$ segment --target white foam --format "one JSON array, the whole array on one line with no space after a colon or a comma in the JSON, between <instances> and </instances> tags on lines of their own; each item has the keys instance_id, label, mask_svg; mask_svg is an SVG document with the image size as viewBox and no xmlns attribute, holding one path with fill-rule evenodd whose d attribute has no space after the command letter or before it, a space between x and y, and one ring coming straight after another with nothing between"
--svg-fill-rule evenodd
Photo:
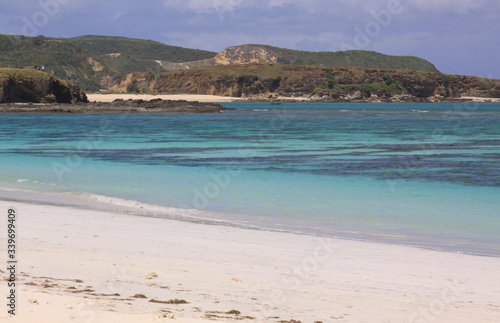
<instances>
[{"instance_id":1,"label":"white foam","mask_svg":"<svg viewBox=\"0 0 500 323\"><path fill-rule=\"evenodd\" d=\"M69 193L60 193L67 196L69 195L73 201L75 198L84 202L88 206L95 208L100 208L111 209L118 212L133 213L141 215L164 217L172 217L189 219L204 220L218 222L226 222L220 219L220 214L196 209L178 208L145 203L133 200L129 200L120 198L101 195L93 193L84 192L79 194Z\"/></svg>"},{"instance_id":2,"label":"white foam","mask_svg":"<svg viewBox=\"0 0 500 323\"><path fill-rule=\"evenodd\" d=\"M170 207L139 202L140 201L130 200L102 195L86 192L43 192L24 189L0 187L0 196L8 200L12 200L64 206L95 209L125 213L131 213L140 215L173 218L182 218L200 221L206 220L206 221L226 223L226 221L221 219L224 215L218 213L195 209Z\"/></svg>"},{"instance_id":3,"label":"white foam","mask_svg":"<svg viewBox=\"0 0 500 323\"><path fill-rule=\"evenodd\" d=\"M194 222L199 223L212 224L241 227L249 229L268 230L276 230L266 225L259 225L253 224L247 219L237 219L238 215L221 212L217 212L179 207L171 207L145 203L133 200L107 196L88 192L44 192L22 189L4 188L0 187L0 199L20 202L53 205L67 207L74 207L82 209L89 209L102 211L151 217L156 217Z\"/></svg>"},{"instance_id":4,"label":"white foam","mask_svg":"<svg viewBox=\"0 0 500 323\"><path fill-rule=\"evenodd\" d=\"M19 178L18 180L17 178L17 183L22 183L30 181L27 179L23 179Z\"/></svg>"}]
</instances>

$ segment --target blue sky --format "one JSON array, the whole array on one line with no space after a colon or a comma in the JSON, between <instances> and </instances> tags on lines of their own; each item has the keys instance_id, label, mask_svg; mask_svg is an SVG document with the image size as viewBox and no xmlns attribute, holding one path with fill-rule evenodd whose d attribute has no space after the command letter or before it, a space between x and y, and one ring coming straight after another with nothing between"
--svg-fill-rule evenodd
<instances>
[{"instance_id":1,"label":"blue sky","mask_svg":"<svg viewBox=\"0 0 500 323\"><path fill-rule=\"evenodd\" d=\"M372 50L393 55L413 55L432 61L443 73L474 75L500 79L500 0L286 0L52 0L15 0L0 3L0 33L68 37L90 34L122 36L149 39L172 45L218 51L230 46L251 43L266 44L294 49L317 51L337 51L343 49L355 49Z\"/></svg>"}]
</instances>

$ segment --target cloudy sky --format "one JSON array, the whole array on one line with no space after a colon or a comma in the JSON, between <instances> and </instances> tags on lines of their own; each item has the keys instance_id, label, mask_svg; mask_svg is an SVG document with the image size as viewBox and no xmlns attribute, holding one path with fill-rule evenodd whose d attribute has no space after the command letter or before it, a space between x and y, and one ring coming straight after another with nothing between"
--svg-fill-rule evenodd
<instances>
[{"instance_id":1,"label":"cloudy sky","mask_svg":"<svg viewBox=\"0 0 500 323\"><path fill-rule=\"evenodd\" d=\"M443 73L475 75L500 79L500 0L165 0L22 0L10 1L2 0L0 4L0 33L68 37L90 34L122 36L149 39L172 45L218 51L230 46L250 43L257 44L266 44L293 49L317 51L337 51L343 49L356 49L371 50L393 55L413 55L428 59Z\"/></svg>"}]
</instances>

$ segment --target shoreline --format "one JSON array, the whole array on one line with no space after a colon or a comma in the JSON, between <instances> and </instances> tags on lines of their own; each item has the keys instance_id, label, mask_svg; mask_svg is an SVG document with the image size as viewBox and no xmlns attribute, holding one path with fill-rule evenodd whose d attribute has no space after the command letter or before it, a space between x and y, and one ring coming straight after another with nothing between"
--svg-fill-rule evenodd
<instances>
[{"instance_id":1,"label":"shoreline","mask_svg":"<svg viewBox=\"0 0 500 323\"><path fill-rule=\"evenodd\" d=\"M92 318L92 322L162 322L166 317L181 322L237 321L252 322L272 322L298 320L305 322L346 320L350 322L377 322L390 321L405 322L425 318L425 313L432 315L435 322L484 322L497 319L500 306L494 302L500 298L500 277L495 273L500 265L500 258L449 253L401 246L337 239L330 239L284 233L206 225L158 218L148 218L108 212L14 202L0 201L0 209L4 212L13 207L17 211L19 263L17 298L19 311L13 322L52 322L83 321ZM186 300L187 304L165 304L175 299ZM0 318L7 319L6 310L0 313Z\"/></svg>"},{"instance_id":2,"label":"shoreline","mask_svg":"<svg viewBox=\"0 0 500 323\"><path fill-rule=\"evenodd\" d=\"M262 99L227 97L208 95L160 95L138 94L89 94L89 102L72 104L58 103L38 103L22 102L4 103L0 104L0 113L58 113L75 114L98 113L217 113L235 109L223 107L222 103L233 103L250 104L255 103L277 105L284 103L329 104L439 104L452 103L456 105L462 105L461 110L470 109L465 105L470 104L500 103L500 99L474 98L473 97L435 100L413 98L412 100L388 100L384 101L376 100L351 100L313 99L304 97L298 98L281 97L272 99ZM477 106L469 108L477 111Z\"/></svg>"},{"instance_id":3,"label":"shoreline","mask_svg":"<svg viewBox=\"0 0 500 323\"><path fill-rule=\"evenodd\" d=\"M248 230L274 232L320 238L327 238L415 248L447 253L475 256L500 258L500 249L492 249L491 245L481 244L477 241L467 243L457 238L453 240L437 236L421 235L406 236L387 232L361 231L355 227L319 232L311 229L299 230L283 223L278 227L273 227L270 223L246 221L242 222L235 219L225 218L223 213L204 210L175 208L170 206L146 203L132 200L86 192L68 195L68 192L48 192L0 187L0 201L13 202L36 205L57 206L85 211L105 212L149 218L156 218L197 224L210 225Z\"/></svg>"},{"instance_id":4,"label":"shoreline","mask_svg":"<svg viewBox=\"0 0 500 323\"><path fill-rule=\"evenodd\" d=\"M417 97L410 100L394 100L384 101L376 99L355 99L351 100L347 99L340 99L336 100L328 99L313 99L310 97L285 97L281 96L268 99L262 99L222 96L197 94L101 94L91 93L87 95L89 102L111 102L117 99L129 100L130 99L135 100L139 99L148 100L156 99L169 100L184 100L190 102L198 102L207 103L211 102L216 103L243 103L247 102L249 103L260 102L264 103L281 102L324 103L465 103L469 102L474 103L500 103L500 98L467 97L455 98L441 98L433 100L429 98L422 98L423 101L419 101Z\"/></svg>"},{"instance_id":5,"label":"shoreline","mask_svg":"<svg viewBox=\"0 0 500 323\"><path fill-rule=\"evenodd\" d=\"M147 100L161 99L164 100L184 100L190 102L215 103L227 102L231 102L238 98L212 95L204 95L182 94L137 94L101 94L91 93L87 95L89 102L112 102L117 99L128 100L130 99L135 100L140 100L138 99Z\"/></svg>"}]
</instances>

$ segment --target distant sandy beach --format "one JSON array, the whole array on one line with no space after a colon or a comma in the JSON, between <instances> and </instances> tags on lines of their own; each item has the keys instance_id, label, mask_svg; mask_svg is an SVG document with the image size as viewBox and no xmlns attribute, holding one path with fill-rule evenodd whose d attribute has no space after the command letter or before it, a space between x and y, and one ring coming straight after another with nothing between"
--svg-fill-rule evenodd
<instances>
[{"instance_id":1,"label":"distant sandy beach","mask_svg":"<svg viewBox=\"0 0 500 323\"><path fill-rule=\"evenodd\" d=\"M470 100L471 100L474 102L482 103L489 102L497 103L500 102L500 98L493 98L475 97L461 97L461 99Z\"/></svg>"},{"instance_id":2,"label":"distant sandy beach","mask_svg":"<svg viewBox=\"0 0 500 323\"><path fill-rule=\"evenodd\" d=\"M88 100L91 102L111 102L117 99L129 100L130 99L135 100L139 99L148 100L156 99L171 100L180 100L204 102L223 103L246 100L244 98L236 97L219 96L211 95L181 94L163 94L159 95L145 94L87 94ZM473 100L471 101L480 103L491 102L496 103L500 102L500 98L467 97L461 97L462 100ZM306 97L280 97L275 100L284 101L302 101L307 102L312 100Z\"/></svg>"},{"instance_id":3,"label":"distant sandy beach","mask_svg":"<svg viewBox=\"0 0 500 323\"><path fill-rule=\"evenodd\" d=\"M224 96L204 95L182 94L164 94L160 95L142 94L87 94L88 100L91 102L95 101L98 102L111 102L117 99L130 100L128 99L136 100L140 99L147 100L157 99L170 100L184 100L188 101L209 102L232 102L241 98L228 97Z\"/></svg>"},{"instance_id":4,"label":"distant sandy beach","mask_svg":"<svg viewBox=\"0 0 500 323\"><path fill-rule=\"evenodd\" d=\"M139 99L148 100L156 99L171 100L180 100L204 102L208 102L219 103L239 101L245 100L245 98L238 97L234 97L210 95L186 94L160 94L156 95L148 94L87 94L88 100L91 102L111 102L117 99L129 100L130 99L135 100ZM276 98L276 100L283 101L310 101L310 98L304 97L283 97L281 96Z\"/></svg>"},{"instance_id":5,"label":"distant sandy beach","mask_svg":"<svg viewBox=\"0 0 500 323\"><path fill-rule=\"evenodd\" d=\"M193 223L62 207L0 201L0 210L6 215L10 207L17 210L18 250L17 314L9 320L5 304L0 314L0 322L166 322L233 322L331 322L497 322L500 315L500 258L484 257L441 252L401 246L334 239ZM7 280L1 286L2 297L7 297ZM1 271L3 278L8 275L4 266ZM5 216L2 224L5 230L7 221Z\"/></svg>"}]
</instances>

